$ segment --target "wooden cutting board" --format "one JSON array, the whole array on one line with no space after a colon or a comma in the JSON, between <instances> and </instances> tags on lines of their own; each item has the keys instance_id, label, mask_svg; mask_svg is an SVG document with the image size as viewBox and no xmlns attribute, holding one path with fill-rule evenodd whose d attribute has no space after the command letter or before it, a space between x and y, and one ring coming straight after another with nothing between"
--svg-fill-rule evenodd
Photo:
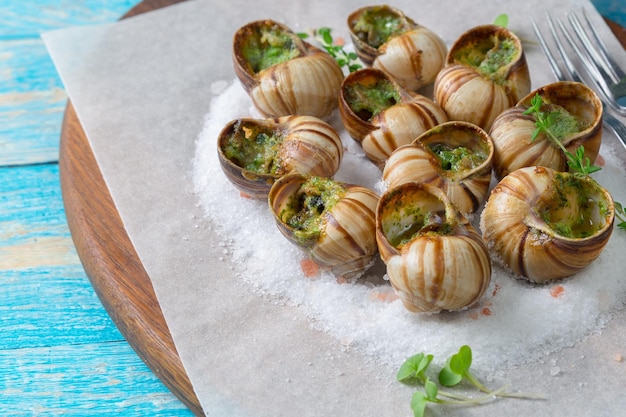
<instances>
[{"instance_id":1,"label":"wooden cutting board","mask_svg":"<svg viewBox=\"0 0 626 417\"><path fill-rule=\"evenodd\" d=\"M61 185L68 224L79 256L93 287L110 316L126 339L142 359L173 393L179 398L197 415L204 415L178 354L157 300L150 278L145 271L129 238L102 176L87 138L78 120L72 104L68 102L64 117L61 135L59 164ZM144 0L127 13L125 18L180 2L185 0ZM613 22L606 21L622 44L626 49L626 30Z\"/></svg>"}]
</instances>

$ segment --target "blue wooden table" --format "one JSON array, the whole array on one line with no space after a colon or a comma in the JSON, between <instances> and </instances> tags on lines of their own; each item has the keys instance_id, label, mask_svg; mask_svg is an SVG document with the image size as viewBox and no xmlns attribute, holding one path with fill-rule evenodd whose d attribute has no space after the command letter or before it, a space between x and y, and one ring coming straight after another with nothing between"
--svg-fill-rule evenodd
<instances>
[{"instance_id":1,"label":"blue wooden table","mask_svg":"<svg viewBox=\"0 0 626 417\"><path fill-rule=\"evenodd\" d=\"M40 37L40 32L71 26L96 24L114 21L136 4L139 0L0 0L0 312L2 320L0 336L0 416L57 415L190 416L191 412L169 391L138 357L116 328L93 291L74 248L65 217L59 184L58 152L61 123L67 100L61 83ZM603 15L626 28L626 8L621 0L593 0L594 4Z\"/></svg>"}]
</instances>

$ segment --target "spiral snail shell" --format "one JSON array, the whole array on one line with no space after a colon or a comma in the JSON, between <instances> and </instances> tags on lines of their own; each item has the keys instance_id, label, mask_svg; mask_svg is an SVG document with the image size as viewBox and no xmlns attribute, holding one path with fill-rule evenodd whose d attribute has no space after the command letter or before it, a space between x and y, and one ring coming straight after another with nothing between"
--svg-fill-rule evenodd
<instances>
[{"instance_id":1,"label":"spiral snail shell","mask_svg":"<svg viewBox=\"0 0 626 417\"><path fill-rule=\"evenodd\" d=\"M562 81L543 86L527 95L515 106L506 110L496 118L489 132L495 145L494 170L499 179L517 169L528 166L545 166L560 171L568 171L567 155L543 132L533 139L533 133L536 128L536 116L524 113L531 105L531 101L537 94L542 100L541 111L546 114L553 113L558 116L551 130L569 153L574 153L579 146L584 145L585 156L594 162L599 152L602 138L602 104L596 93L586 85L576 82Z\"/></svg>"},{"instance_id":2,"label":"spiral snail shell","mask_svg":"<svg viewBox=\"0 0 626 417\"><path fill-rule=\"evenodd\" d=\"M445 62L447 47L441 38L431 30L415 22L400 10L386 5L364 7L356 10L349 15L347 22L351 38L358 56L365 64L386 72L405 88L411 91L416 91L422 87L432 83Z\"/></svg>"},{"instance_id":3,"label":"spiral snail shell","mask_svg":"<svg viewBox=\"0 0 626 417\"><path fill-rule=\"evenodd\" d=\"M442 310L452 311L466 308L479 300L489 286L491 278L491 262L487 248L480 235L464 216L460 214L441 189L428 184L409 182L390 189L381 196L376 213L376 237L381 258L386 265L389 280L407 309L414 312L438 312Z\"/></svg>"},{"instance_id":4,"label":"spiral snail shell","mask_svg":"<svg viewBox=\"0 0 626 417\"><path fill-rule=\"evenodd\" d=\"M324 269L332 271L335 275L350 278L355 278L363 274L373 263L377 250L375 224L376 206L380 197L374 192L364 187L335 181L327 178L315 177L292 173L286 175L275 182L268 196L269 206L274 215L277 226L283 235L293 243L306 250L314 262Z\"/></svg>"},{"instance_id":5,"label":"spiral snail shell","mask_svg":"<svg viewBox=\"0 0 626 417\"><path fill-rule=\"evenodd\" d=\"M493 189L481 215L480 224L483 236L495 258L517 275L537 283L541 283L566 277L582 270L599 256L612 234L615 211L614 202L609 192L588 176L583 177L545 167L525 167L512 172L502 179Z\"/></svg>"},{"instance_id":6,"label":"spiral snail shell","mask_svg":"<svg viewBox=\"0 0 626 417\"><path fill-rule=\"evenodd\" d=\"M411 144L400 147L391 154L383 170L383 181L390 189L406 182L420 182L434 185L442 189L461 213L465 215L472 215L482 206L488 195L492 170L493 144L488 134L478 126L465 122L454 121L441 124L423 133Z\"/></svg>"},{"instance_id":7,"label":"spiral snail shell","mask_svg":"<svg viewBox=\"0 0 626 417\"><path fill-rule=\"evenodd\" d=\"M353 139L360 143L366 156L381 168L388 157L396 148L410 143L418 136L427 130L448 120L446 114L438 105L428 98L403 88L384 72L373 68L365 68L351 73L342 81L339 99L339 110L342 122L346 130Z\"/></svg>"},{"instance_id":8,"label":"spiral snail shell","mask_svg":"<svg viewBox=\"0 0 626 417\"><path fill-rule=\"evenodd\" d=\"M287 27L272 20L258 20L241 27L235 34L233 42L233 61L236 74L258 110L267 117L274 117L290 115L308 115L326 119L336 107L338 91L344 76L340 67L330 55L306 42Z\"/></svg>"},{"instance_id":9,"label":"spiral snail shell","mask_svg":"<svg viewBox=\"0 0 626 417\"><path fill-rule=\"evenodd\" d=\"M340 137L333 127L320 119L310 116L283 116L285 117L261 119L243 118L230 121L221 131L218 138L218 158L222 169L228 178L239 190L253 198L266 198L274 181L287 173L294 172L311 175L332 177L339 168L343 155L343 147Z\"/></svg>"},{"instance_id":10,"label":"spiral snail shell","mask_svg":"<svg viewBox=\"0 0 626 417\"><path fill-rule=\"evenodd\" d=\"M451 120L460 120L473 123L488 131L494 119L504 110L514 105L523 97L529 93L531 85L529 69L519 38L511 31L503 27L495 25L482 25L471 29L460 36L450 49L447 56L446 65L437 75L434 85L435 100L446 112Z\"/></svg>"}]
</instances>

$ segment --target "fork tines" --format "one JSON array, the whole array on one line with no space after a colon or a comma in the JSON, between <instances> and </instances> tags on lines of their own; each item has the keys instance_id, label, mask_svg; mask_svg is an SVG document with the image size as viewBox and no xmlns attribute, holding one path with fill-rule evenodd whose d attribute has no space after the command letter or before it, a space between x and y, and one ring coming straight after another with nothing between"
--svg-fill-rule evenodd
<instances>
[{"instance_id":1,"label":"fork tines","mask_svg":"<svg viewBox=\"0 0 626 417\"><path fill-rule=\"evenodd\" d=\"M575 13L568 13L567 16L573 31L578 39L577 42L560 19L554 18L546 12L546 19L553 43L558 53L558 58L552 50L537 24L535 20L531 18L533 28L542 49L556 78L562 81L568 80L582 82L584 78L570 57L569 50L573 50L580 63L586 71L586 76L597 90L605 108L609 107L622 115L626 115L626 108L617 101L615 95L626 97L626 77L609 53L604 43L593 26L586 11L583 12L585 23L590 29L591 36L595 40L590 39ZM615 133L626 148L626 128L622 122L606 111L603 118L605 125ZM566 42L561 41L562 37Z\"/></svg>"}]
</instances>

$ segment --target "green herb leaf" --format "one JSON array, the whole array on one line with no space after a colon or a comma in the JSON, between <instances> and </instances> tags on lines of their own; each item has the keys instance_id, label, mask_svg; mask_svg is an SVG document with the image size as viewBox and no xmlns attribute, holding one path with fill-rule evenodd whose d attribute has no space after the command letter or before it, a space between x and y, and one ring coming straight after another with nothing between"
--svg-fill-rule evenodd
<instances>
[{"instance_id":1,"label":"green herb leaf","mask_svg":"<svg viewBox=\"0 0 626 417\"><path fill-rule=\"evenodd\" d=\"M332 46L333 40L331 33L331 29L327 27L323 27L318 30L318 32L321 36L324 43Z\"/></svg>"},{"instance_id":2,"label":"green herb leaf","mask_svg":"<svg viewBox=\"0 0 626 417\"><path fill-rule=\"evenodd\" d=\"M425 412L426 405L428 401L426 395L422 392L417 391L413 395L410 403L412 411L413 411L414 417L423 417Z\"/></svg>"},{"instance_id":3,"label":"green herb leaf","mask_svg":"<svg viewBox=\"0 0 626 417\"><path fill-rule=\"evenodd\" d=\"M440 371L438 378L439 382L444 386L448 387L452 387L460 383L463 379L461 375L455 372L451 369L448 361L444 367Z\"/></svg>"},{"instance_id":4,"label":"green herb leaf","mask_svg":"<svg viewBox=\"0 0 626 417\"><path fill-rule=\"evenodd\" d=\"M438 389L437 385L432 381L429 379L427 379L424 385L425 390L427 398L431 401L437 401Z\"/></svg>"},{"instance_id":5,"label":"green herb leaf","mask_svg":"<svg viewBox=\"0 0 626 417\"><path fill-rule=\"evenodd\" d=\"M625 211L623 206L620 202L614 201L615 213L619 221L619 223L617 223L617 227L621 229L626 231L626 211Z\"/></svg>"},{"instance_id":6,"label":"green herb leaf","mask_svg":"<svg viewBox=\"0 0 626 417\"><path fill-rule=\"evenodd\" d=\"M592 165L590 159L584 155L585 150L583 144L580 147L576 149L575 154L569 152L565 152L568 159L567 163L571 171L582 176L587 176L602 169L598 166Z\"/></svg>"},{"instance_id":7,"label":"green herb leaf","mask_svg":"<svg viewBox=\"0 0 626 417\"><path fill-rule=\"evenodd\" d=\"M459 384L468 373L472 362L472 356L471 349L466 344L459 349L459 352L451 356L447 361L445 366L441 370L439 374L439 382L446 387L451 387Z\"/></svg>"},{"instance_id":8,"label":"green herb leaf","mask_svg":"<svg viewBox=\"0 0 626 417\"><path fill-rule=\"evenodd\" d=\"M423 353L419 353L410 357L403 363L398 372L397 376L397 380L405 384L412 385L424 383L427 379L425 372L432 361L434 355L427 355Z\"/></svg>"},{"instance_id":9,"label":"green herb leaf","mask_svg":"<svg viewBox=\"0 0 626 417\"><path fill-rule=\"evenodd\" d=\"M497 16L494 21L493 24L498 26L505 27L505 29L508 25L509 19L507 14L501 14Z\"/></svg>"},{"instance_id":10,"label":"green herb leaf","mask_svg":"<svg viewBox=\"0 0 626 417\"><path fill-rule=\"evenodd\" d=\"M325 51L335 59L341 68L346 67L351 73L363 67L362 65L356 62L358 59L358 55L353 52L347 52L342 45L335 45L332 35L332 30L328 27L322 27L312 31L315 38ZM299 34L300 38L305 38Z\"/></svg>"},{"instance_id":11,"label":"green herb leaf","mask_svg":"<svg viewBox=\"0 0 626 417\"><path fill-rule=\"evenodd\" d=\"M450 368L456 373L463 375L468 372L472 362L472 352L470 347L464 344L459 350L459 352L450 358Z\"/></svg>"}]
</instances>

